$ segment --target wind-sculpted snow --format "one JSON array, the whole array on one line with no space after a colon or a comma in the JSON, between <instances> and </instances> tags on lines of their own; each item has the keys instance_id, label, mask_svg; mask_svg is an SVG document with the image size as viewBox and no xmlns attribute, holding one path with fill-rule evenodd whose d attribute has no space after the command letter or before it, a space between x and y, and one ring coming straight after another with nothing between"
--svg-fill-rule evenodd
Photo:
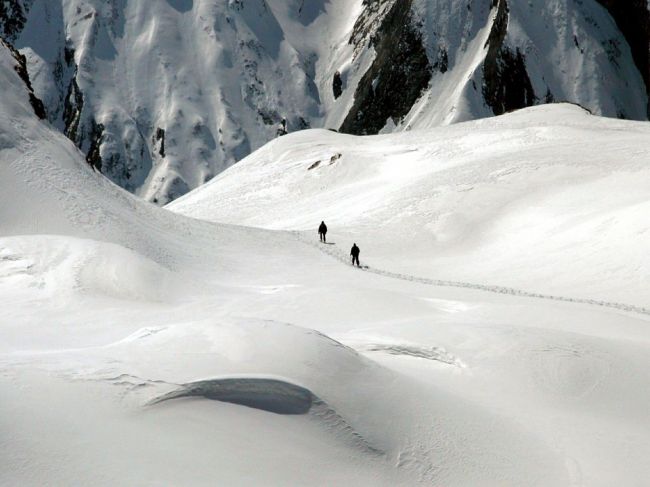
<instances>
[{"instance_id":1,"label":"wind-sculpted snow","mask_svg":"<svg viewBox=\"0 0 650 487\"><path fill-rule=\"evenodd\" d=\"M155 400L151 404L156 404L170 400L188 397L198 397L241 405L274 413L291 415L308 413L317 398L307 389L285 381L270 379L244 378L229 378L223 379L207 380L185 384L180 390L169 393Z\"/></svg>"},{"instance_id":2,"label":"wind-sculpted snow","mask_svg":"<svg viewBox=\"0 0 650 487\"><path fill-rule=\"evenodd\" d=\"M384 453L373 447L340 416L337 412L324 401L316 396L309 390L287 381L267 378L241 377L206 380L185 384L177 390L173 391L151 401L150 405L156 405L172 400L197 397L240 405L282 415L302 415L309 414L320 423L327 427L334 435L342 435L345 440L365 452L376 455Z\"/></svg>"}]
</instances>

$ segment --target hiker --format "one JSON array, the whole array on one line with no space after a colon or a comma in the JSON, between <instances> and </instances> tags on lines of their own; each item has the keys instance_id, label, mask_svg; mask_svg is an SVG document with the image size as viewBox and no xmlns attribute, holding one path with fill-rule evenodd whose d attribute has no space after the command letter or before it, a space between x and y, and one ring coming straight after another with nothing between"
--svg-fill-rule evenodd
<instances>
[{"instance_id":1,"label":"hiker","mask_svg":"<svg viewBox=\"0 0 650 487\"><path fill-rule=\"evenodd\" d=\"M323 220L318 228L318 232L320 237L320 241L324 243L326 243L326 239L327 227Z\"/></svg>"},{"instance_id":2,"label":"hiker","mask_svg":"<svg viewBox=\"0 0 650 487\"><path fill-rule=\"evenodd\" d=\"M354 243L351 249L350 255L352 256L352 263L354 266L355 262L358 267L360 266L359 259L360 250L358 246Z\"/></svg>"}]
</instances>

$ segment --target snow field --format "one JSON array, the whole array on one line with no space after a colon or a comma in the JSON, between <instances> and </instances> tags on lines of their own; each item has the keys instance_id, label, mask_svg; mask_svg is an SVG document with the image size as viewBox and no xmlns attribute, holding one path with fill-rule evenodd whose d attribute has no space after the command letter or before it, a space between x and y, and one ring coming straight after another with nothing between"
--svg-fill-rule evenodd
<instances>
[{"instance_id":1,"label":"snow field","mask_svg":"<svg viewBox=\"0 0 650 487\"><path fill-rule=\"evenodd\" d=\"M537 159L554 137L567 144L583 130L582 148L601 157L591 164L577 152L572 170L561 164L533 181L570 181L565 194L585 222L601 221L598 231L624 250L645 243L645 223L631 209L643 210L643 159L613 172L610 147L646 154L644 127L588 118L567 108L523 112L488 123L375 139L356 139L318 130L277 140L200 191L169 208L188 217L142 202L92 172L64 136L35 120L7 58L1 58L7 89L0 93L0 185L0 447L5 454L0 476L1 485L215 485L536 485L641 485L650 474L645 459L650 451L647 435L648 316L634 311L435 285L394 276L461 279L503 276L503 281L560 291L581 288L585 295L639 303L644 274L625 280L624 273L646 261L607 252L613 247L599 244L588 262L553 261L561 279L551 285L538 280L553 267L515 254L516 273L502 256L472 267L489 247L492 228L517 215L505 205L531 194L525 175L506 176L522 158L513 156L538 142ZM569 191L584 174L613 181L614 223L582 211L590 204L589 191ZM351 238L361 244L361 260L385 275L357 270L306 243L317 238L315 225L323 218L330 224L334 245L320 248L345 257ZM275 414L258 406L283 394L278 382L299 387L313 402L304 414ZM588 288L588 266L607 258L615 263L610 281ZM462 242L480 220L485 227L478 237L457 248L444 242ZM456 185L475 185L481 196L463 199ZM637 240L616 241L614 231L624 227ZM566 238L564 254L576 255L583 247ZM581 129L552 128L561 115ZM222 402L209 391L234 393L234 402ZM443 210L467 217L441 220L434 213ZM533 238L535 251L560 250ZM549 166L559 155L527 163ZM268 229L234 226L230 223L256 224ZM402 252L405 240L415 243L410 252ZM605 142L588 145L596 132ZM431 239L446 229L443 243ZM638 181L624 174L637 171ZM453 262L465 262L451 273Z\"/></svg>"},{"instance_id":2,"label":"snow field","mask_svg":"<svg viewBox=\"0 0 650 487\"><path fill-rule=\"evenodd\" d=\"M570 105L550 105L491 119L428 131L361 139L322 131L305 131L273 142L197 191L168 206L172 210L208 220L287 230L305 230L308 239L314 223L324 219L331 230L330 241L337 243L343 256L355 240L361 247L361 258L378 269L425 278L514 288L534 293L603 301L615 301L648 308L649 264L646 248L650 245L647 219L650 175L646 124L600 119Z\"/></svg>"}]
</instances>

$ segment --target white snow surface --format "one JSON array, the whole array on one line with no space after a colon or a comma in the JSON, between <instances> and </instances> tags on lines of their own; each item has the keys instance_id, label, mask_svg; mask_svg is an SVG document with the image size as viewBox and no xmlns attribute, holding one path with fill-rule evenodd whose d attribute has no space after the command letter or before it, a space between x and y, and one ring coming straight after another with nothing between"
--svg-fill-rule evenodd
<instances>
[{"instance_id":1,"label":"white snow surface","mask_svg":"<svg viewBox=\"0 0 650 487\"><path fill-rule=\"evenodd\" d=\"M628 302L641 307L650 307L650 257L647 251L650 245L650 146L650 124L598 118L575 106L562 104L537 107L500 117L431 130L362 138L322 131L306 131L276 140L201 188L170 204L169 209L201 219L284 230L304 230L304 239L313 239L314 222L329 222L338 254L344 256L354 240L360 245L365 260L371 267L426 278L498 285L537 293Z\"/></svg>"},{"instance_id":2,"label":"white snow surface","mask_svg":"<svg viewBox=\"0 0 650 487\"><path fill-rule=\"evenodd\" d=\"M58 131L35 118L8 52L0 50L0 297L0 485L252 485L641 486L650 475L649 412L650 320L642 290L647 268L648 135L645 125L602 120L565 106L525 111L498 119L426 132L362 139L316 130L278 139L201 190L164 210L138 199L90 170L80 154ZM635 304L633 309L510 294L499 288L480 289L439 285L438 277L547 290L556 294ZM266 400L286 406L299 397L312 403L307 414L285 415L259 409ZM360 244L366 271L348 266L345 252L353 239ZM318 244L314 228L322 218L329 222L331 246ZM230 394L233 402L217 401L196 392ZM256 224L266 229L227 224Z\"/></svg>"}]
</instances>

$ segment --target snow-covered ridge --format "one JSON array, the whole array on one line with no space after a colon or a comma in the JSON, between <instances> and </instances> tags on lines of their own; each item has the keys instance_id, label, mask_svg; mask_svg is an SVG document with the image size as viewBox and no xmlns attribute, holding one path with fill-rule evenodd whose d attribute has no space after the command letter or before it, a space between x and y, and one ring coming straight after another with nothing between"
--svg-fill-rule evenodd
<instances>
[{"instance_id":1,"label":"snow-covered ridge","mask_svg":"<svg viewBox=\"0 0 650 487\"><path fill-rule=\"evenodd\" d=\"M618 301L648 308L648 256L644 249L650 244L646 215L650 198L649 124L596 117L573 105L560 104L537 107L498 117L428 130L364 138L318 130L306 131L275 140L205 185L169 205L170 209L191 216L214 221L278 229L312 231L315 222L325 219L338 239L363 244L366 261L381 269L431 279L498 285L538 293Z\"/></svg>"},{"instance_id":2,"label":"snow-covered ridge","mask_svg":"<svg viewBox=\"0 0 650 487\"><path fill-rule=\"evenodd\" d=\"M279 123L286 118L290 132L310 127L332 128L359 134L431 127L490 116L521 107L555 101L571 101L599 115L647 120L647 28L636 1L624 8L606 1L440 0L308 0L166 0L111 2L96 0L8 0L0 4L0 33L24 54L36 96L44 101L49 120L80 147L88 162L120 186L161 205L197 187L275 137ZM634 26L624 21L632 16L640 21Z\"/></svg>"}]
</instances>

